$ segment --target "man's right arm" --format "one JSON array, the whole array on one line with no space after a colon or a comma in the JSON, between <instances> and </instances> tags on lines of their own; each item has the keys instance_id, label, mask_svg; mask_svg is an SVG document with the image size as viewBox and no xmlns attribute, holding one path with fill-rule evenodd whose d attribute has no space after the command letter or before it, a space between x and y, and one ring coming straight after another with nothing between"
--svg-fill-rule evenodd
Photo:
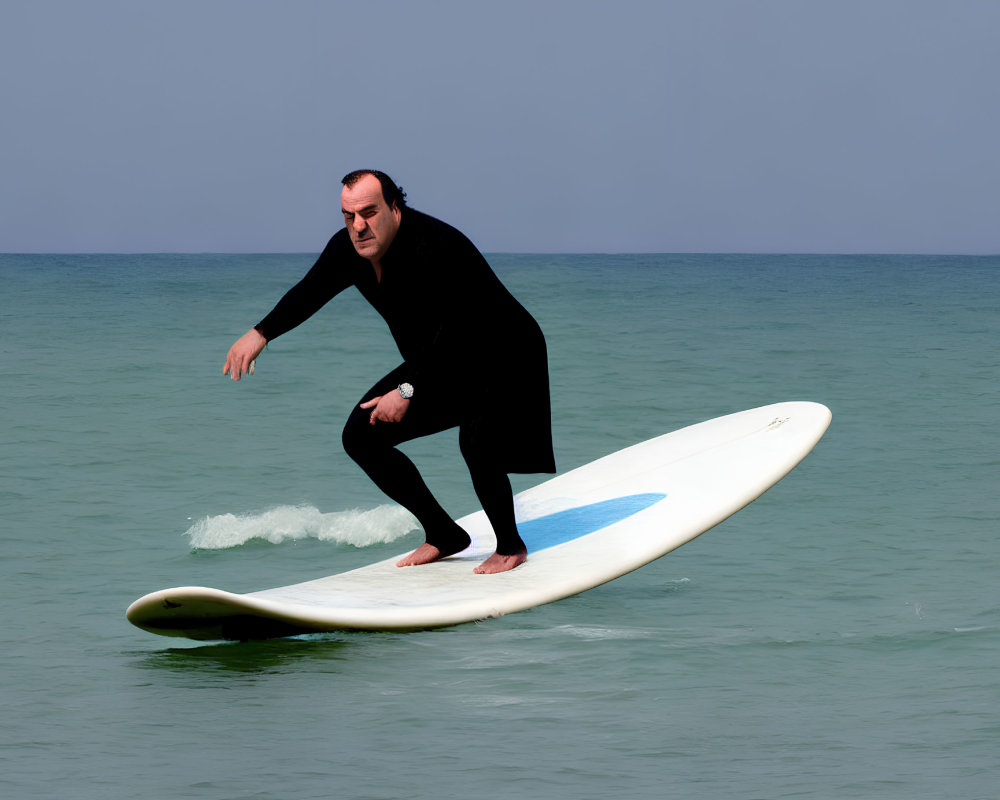
<instances>
[{"instance_id":1,"label":"man's right arm","mask_svg":"<svg viewBox=\"0 0 1000 800\"><path fill-rule=\"evenodd\" d=\"M230 349L224 365L223 374L229 374L235 382L252 370L253 361L270 341L299 325L315 313L333 297L353 282L350 271L346 268L342 254L346 246L351 247L346 231L342 230L332 238L314 265L298 284L291 288L264 319L239 339Z\"/></svg>"},{"instance_id":2,"label":"man's right arm","mask_svg":"<svg viewBox=\"0 0 1000 800\"><path fill-rule=\"evenodd\" d=\"M242 336L229 350L223 370L224 375L229 374L234 381L239 381L243 375L250 372L254 361L267 344L267 340L255 327Z\"/></svg>"}]
</instances>

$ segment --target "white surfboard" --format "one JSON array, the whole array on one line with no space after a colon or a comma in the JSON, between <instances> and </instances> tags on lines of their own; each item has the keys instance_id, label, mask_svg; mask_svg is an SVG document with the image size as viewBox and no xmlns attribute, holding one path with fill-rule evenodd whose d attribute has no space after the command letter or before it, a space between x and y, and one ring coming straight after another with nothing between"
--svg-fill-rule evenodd
<instances>
[{"instance_id":1,"label":"white surfboard","mask_svg":"<svg viewBox=\"0 0 1000 800\"><path fill-rule=\"evenodd\" d=\"M398 556L362 568L298 584L244 594L203 587L181 587L156 591L135 601L125 613L132 623L152 633L202 640L241 640L343 630L404 631L449 626L508 614L571 596L633 571L704 533L764 493L797 465L822 437L832 419L829 409L815 402L784 402L713 419L634 445L538 485L518 495L519 531L529 548L529 561L512 571L493 575L475 575L472 569L496 549L494 536L482 510L458 520L472 537L472 545L462 553L426 566L397 568Z\"/></svg>"}]
</instances>

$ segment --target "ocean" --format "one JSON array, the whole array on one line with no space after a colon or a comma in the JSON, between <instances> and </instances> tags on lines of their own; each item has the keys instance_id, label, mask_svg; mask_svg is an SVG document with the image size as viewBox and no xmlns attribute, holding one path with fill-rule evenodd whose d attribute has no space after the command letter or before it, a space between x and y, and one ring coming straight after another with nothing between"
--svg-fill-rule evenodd
<instances>
[{"instance_id":1,"label":"ocean","mask_svg":"<svg viewBox=\"0 0 1000 800\"><path fill-rule=\"evenodd\" d=\"M389 504L340 450L340 429L352 403L399 359L384 324L353 290L265 350L252 377L235 385L220 374L227 349L312 265L308 255L0 255L0 382L6 423L0 436L0 594L4 651L0 677L0 788L14 798L263 800L431 798L817 798L994 799L1000 767L1000 492L997 425L1000 418L1000 257L759 255L490 255L488 260L547 333L557 462L561 472L638 441L722 414L785 400L814 400L831 407L834 423L809 457L767 494L701 538L627 576L562 602L480 623L412 634L330 634L262 642L206 644L152 636L125 621L126 605L153 589L194 583L247 592L339 572L411 549L422 540L405 513ZM445 506L457 517L478 508L452 432L406 446ZM547 476L515 476L518 491Z\"/></svg>"}]
</instances>

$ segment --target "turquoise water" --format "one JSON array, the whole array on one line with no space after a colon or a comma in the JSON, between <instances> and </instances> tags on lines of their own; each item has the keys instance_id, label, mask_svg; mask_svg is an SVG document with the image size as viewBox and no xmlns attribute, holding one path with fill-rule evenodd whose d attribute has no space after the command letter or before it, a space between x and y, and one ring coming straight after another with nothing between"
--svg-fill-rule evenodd
<instances>
[{"instance_id":1,"label":"turquoise water","mask_svg":"<svg viewBox=\"0 0 1000 800\"><path fill-rule=\"evenodd\" d=\"M151 589L190 583L247 591L313 578L391 556L421 541L405 513L388 505L340 450L339 433L349 406L398 359L383 323L351 293L261 355L255 376L237 385L220 377L226 350L310 264L309 256L109 256L0 256L0 367L6 424L0 442L0 598L4 608L0 774L5 796L40 798L607 798L993 798L1000 765L1000 591L997 587L1000 258L856 256L490 256L496 270L541 323L549 341L557 461L563 471L640 440L718 415L787 399L816 400L832 408L834 424L812 454L776 488L708 534L629 576L565 601L481 624L406 635L351 634L209 646L151 636L126 623L125 606ZM456 517L477 507L452 433L407 447Z\"/></svg>"}]
</instances>

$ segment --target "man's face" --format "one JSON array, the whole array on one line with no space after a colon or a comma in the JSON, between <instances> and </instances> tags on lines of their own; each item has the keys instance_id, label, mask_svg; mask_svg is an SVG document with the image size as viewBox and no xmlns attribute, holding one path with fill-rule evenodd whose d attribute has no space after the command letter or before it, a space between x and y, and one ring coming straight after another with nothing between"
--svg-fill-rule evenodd
<instances>
[{"instance_id":1,"label":"man's face","mask_svg":"<svg viewBox=\"0 0 1000 800\"><path fill-rule=\"evenodd\" d=\"M363 175L352 187L344 187L342 193L342 208L346 226L356 251L362 256L374 262L379 262L389 248L399 228L401 217L401 211L394 206L390 209L383 198L379 181L374 175Z\"/></svg>"}]
</instances>

